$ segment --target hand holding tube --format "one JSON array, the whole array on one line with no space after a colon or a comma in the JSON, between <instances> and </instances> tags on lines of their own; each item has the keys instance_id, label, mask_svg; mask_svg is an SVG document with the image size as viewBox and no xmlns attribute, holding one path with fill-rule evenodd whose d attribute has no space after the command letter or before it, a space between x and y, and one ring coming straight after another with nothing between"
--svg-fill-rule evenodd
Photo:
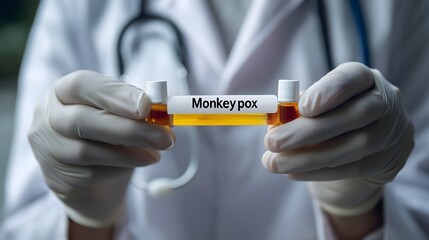
<instances>
[{"instance_id":1,"label":"hand holding tube","mask_svg":"<svg viewBox=\"0 0 429 240\"><path fill-rule=\"evenodd\" d=\"M38 105L34 113L33 123L29 135L29 140L36 157L40 164L47 184L54 193L64 202L68 216L75 222L88 227L101 227L111 225L116 219L121 211L126 190L133 168L153 164L159 160L159 150L171 147L174 143L174 135L170 128L146 124L143 120L150 111L151 101L142 90L112 78L106 77L94 72L86 71L78 71L61 78L51 90L44 101Z\"/></svg>"},{"instance_id":2,"label":"hand holding tube","mask_svg":"<svg viewBox=\"0 0 429 240\"><path fill-rule=\"evenodd\" d=\"M266 168L276 173L284 173L296 180L311 181L310 186L311 193L319 202L322 208L329 213L340 216L351 216L363 213L374 207L380 199L383 185L393 180L405 163L414 145L413 140L413 128L402 105L398 88L386 81L379 71L368 68L361 64L355 63L348 63L341 65L317 82L304 92L299 101L299 109L301 117L287 124L272 129L266 134L265 145L268 150L263 157L263 163Z\"/></svg>"}]
</instances>

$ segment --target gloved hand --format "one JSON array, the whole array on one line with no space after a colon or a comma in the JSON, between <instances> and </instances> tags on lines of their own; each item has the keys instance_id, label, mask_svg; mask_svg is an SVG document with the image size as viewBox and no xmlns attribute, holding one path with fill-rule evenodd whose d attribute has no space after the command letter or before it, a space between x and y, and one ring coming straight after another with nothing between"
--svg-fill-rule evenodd
<instances>
[{"instance_id":1,"label":"gloved hand","mask_svg":"<svg viewBox=\"0 0 429 240\"><path fill-rule=\"evenodd\" d=\"M170 128L150 125L141 120L149 113L151 104L150 98L141 90L118 80L89 71L78 71L61 78L51 90L44 101L38 105L34 113L33 123L29 135L29 141L37 159L41 166L47 185L64 203L68 217L79 224L90 227L104 227L113 224L121 212L124 202L124 197L130 177L135 167L144 166L157 162L160 157L158 150L166 149L172 146L175 138Z\"/></svg>"},{"instance_id":2,"label":"gloved hand","mask_svg":"<svg viewBox=\"0 0 429 240\"><path fill-rule=\"evenodd\" d=\"M296 180L311 181L309 185L312 196L317 199L324 210L331 214L339 216L351 216L363 213L371 209L380 201L383 185L393 180L405 163L414 146L413 135L413 128L402 105L399 90L385 79L380 72L358 63L347 63L341 65L314 84L303 93L299 101L299 110L301 117L289 123L270 129L265 138L265 145L268 150L264 155L262 160L265 167L275 173L283 173Z\"/></svg>"}]
</instances>

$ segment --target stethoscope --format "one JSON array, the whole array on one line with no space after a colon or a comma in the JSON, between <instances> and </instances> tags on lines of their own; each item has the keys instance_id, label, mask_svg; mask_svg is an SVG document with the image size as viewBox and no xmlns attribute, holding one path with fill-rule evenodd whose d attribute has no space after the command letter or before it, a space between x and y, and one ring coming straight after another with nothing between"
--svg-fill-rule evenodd
<instances>
[{"instance_id":1,"label":"stethoscope","mask_svg":"<svg viewBox=\"0 0 429 240\"><path fill-rule=\"evenodd\" d=\"M174 49L178 60L181 65L180 68L184 69L178 77L187 79L187 75L190 70L187 55L187 49L183 35L177 25L169 19L160 15L147 12L147 0L141 0L140 8L138 14L127 22L120 33L118 39L116 51L118 62L118 70L121 77L124 73L124 61L121 49L124 36L128 29L137 24L143 24L154 21L162 22L170 28L174 34L176 39L176 43ZM153 196L160 196L172 190L181 188L191 181L197 173L200 160L200 145L197 127L189 127L190 150L190 158L188 166L184 173L179 178L155 178L147 182L133 182L133 185L147 192ZM351 9L359 39L362 63L370 67L370 55L367 35L361 7L359 0L348 0ZM325 4L323 0L316 0L317 4L317 10L322 30L322 35L325 52L326 60L329 70L333 70L334 66L333 59L331 53L330 39L327 22Z\"/></svg>"}]
</instances>

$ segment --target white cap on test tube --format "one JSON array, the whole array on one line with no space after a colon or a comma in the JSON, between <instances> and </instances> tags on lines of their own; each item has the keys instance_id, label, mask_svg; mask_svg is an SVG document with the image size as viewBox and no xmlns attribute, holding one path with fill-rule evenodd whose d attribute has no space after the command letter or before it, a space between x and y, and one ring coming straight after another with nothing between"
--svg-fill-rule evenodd
<instances>
[{"instance_id":1,"label":"white cap on test tube","mask_svg":"<svg viewBox=\"0 0 429 240\"><path fill-rule=\"evenodd\" d=\"M278 102L297 102L299 98L300 84L299 80L279 80L278 85Z\"/></svg>"},{"instance_id":2,"label":"white cap on test tube","mask_svg":"<svg viewBox=\"0 0 429 240\"><path fill-rule=\"evenodd\" d=\"M146 84L146 91L149 96L150 96L152 103L166 103L167 101L168 96L167 91L167 81L147 81Z\"/></svg>"}]
</instances>

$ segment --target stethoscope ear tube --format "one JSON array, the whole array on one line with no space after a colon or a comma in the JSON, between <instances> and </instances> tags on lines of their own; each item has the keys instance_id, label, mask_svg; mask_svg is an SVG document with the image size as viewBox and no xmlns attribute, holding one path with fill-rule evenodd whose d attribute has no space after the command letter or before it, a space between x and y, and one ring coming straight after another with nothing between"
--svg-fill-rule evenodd
<instances>
[{"instance_id":1,"label":"stethoscope ear tube","mask_svg":"<svg viewBox=\"0 0 429 240\"><path fill-rule=\"evenodd\" d=\"M355 25L358 32L360 42L362 58L363 62L366 66L371 67L370 55L368 39L367 32L365 25L362 11L361 6L359 2L359 0L349 0L349 5L351 8L354 19Z\"/></svg>"},{"instance_id":2,"label":"stethoscope ear tube","mask_svg":"<svg viewBox=\"0 0 429 240\"><path fill-rule=\"evenodd\" d=\"M362 63L369 67L371 67L370 55L368 39L362 11L361 6L358 0L349 0L349 6L350 6L356 28L359 38L361 54ZM326 61L330 72L334 67L334 63L332 55L331 43L330 39L328 26L327 22L326 9L325 5L324 0L317 0L317 9L321 25L322 31L323 45L324 45Z\"/></svg>"},{"instance_id":3,"label":"stethoscope ear tube","mask_svg":"<svg viewBox=\"0 0 429 240\"><path fill-rule=\"evenodd\" d=\"M164 23L168 25L173 31L176 37L177 44L175 44L175 49L178 59L185 68L189 74L189 64L187 54L187 47L185 43L184 37L177 25L171 20L165 17L158 15L146 12L146 1L142 0L140 9L139 14L127 22L119 34L116 47L116 52L118 64L118 70L119 76L123 75L125 70L124 61L122 53L121 48L123 41L124 36L128 29L132 26L138 23L144 24L144 23L152 21L159 21Z\"/></svg>"}]
</instances>

